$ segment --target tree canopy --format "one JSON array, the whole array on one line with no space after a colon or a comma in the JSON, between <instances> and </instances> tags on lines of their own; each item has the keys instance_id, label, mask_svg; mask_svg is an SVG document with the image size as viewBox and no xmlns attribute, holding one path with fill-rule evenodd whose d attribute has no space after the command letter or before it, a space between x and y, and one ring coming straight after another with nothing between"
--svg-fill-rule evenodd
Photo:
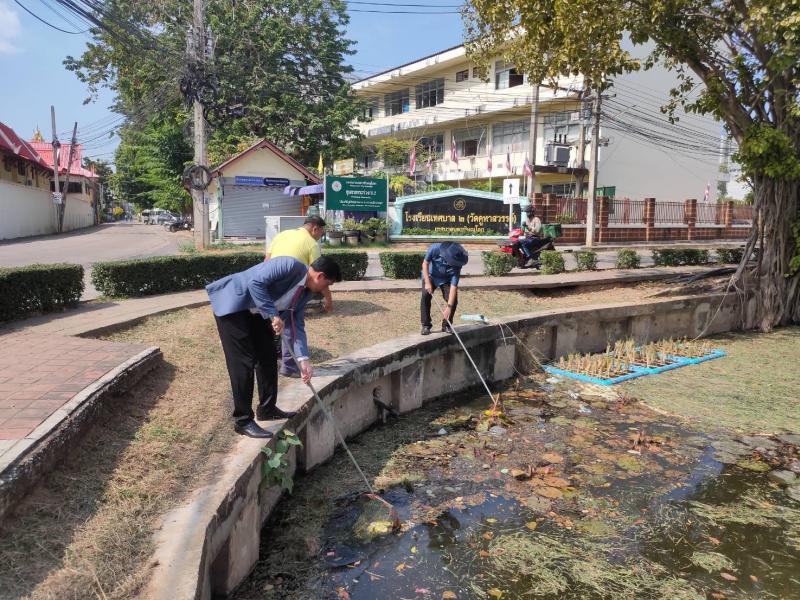
<instances>
[{"instance_id":1,"label":"tree canopy","mask_svg":"<svg viewBox=\"0 0 800 600\"><path fill-rule=\"evenodd\" d=\"M744 324L769 329L774 325L800 320L800 278L792 266L800 241L793 237L792 223L797 221L800 168L800 0L584 0L470 0L465 13L468 53L484 67L498 53L527 73L532 81L549 82L564 74L583 75L590 89L603 89L614 76L660 64L676 72L679 81L664 109L674 111L681 106L688 111L714 115L724 122L740 147L736 158L754 184L754 204L759 219L744 257L760 247L759 260L754 268L742 262L733 282L744 298L752 290L757 300L746 312ZM626 36L633 44L649 44L652 50L646 60L637 60L624 48ZM702 87L699 97L690 94Z\"/></svg>"}]
</instances>

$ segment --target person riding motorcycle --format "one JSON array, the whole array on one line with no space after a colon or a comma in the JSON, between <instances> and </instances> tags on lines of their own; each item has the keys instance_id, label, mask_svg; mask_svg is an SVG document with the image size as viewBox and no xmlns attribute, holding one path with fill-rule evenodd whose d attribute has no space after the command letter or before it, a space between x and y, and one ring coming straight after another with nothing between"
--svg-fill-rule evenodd
<instances>
[{"instance_id":1,"label":"person riding motorcycle","mask_svg":"<svg viewBox=\"0 0 800 600\"><path fill-rule=\"evenodd\" d=\"M553 240L542 236L542 223L540 218L536 216L532 204L526 208L526 218L522 224L522 228L525 233L525 237L519 240L521 249L529 263L533 261L535 252Z\"/></svg>"}]
</instances>

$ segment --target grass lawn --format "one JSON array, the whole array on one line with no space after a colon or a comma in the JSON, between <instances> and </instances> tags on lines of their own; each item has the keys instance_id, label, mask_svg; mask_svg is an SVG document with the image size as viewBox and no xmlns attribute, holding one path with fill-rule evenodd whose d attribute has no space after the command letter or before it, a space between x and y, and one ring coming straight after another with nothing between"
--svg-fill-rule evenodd
<instances>
[{"instance_id":1,"label":"grass lawn","mask_svg":"<svg viewBox=\"0 0 800 600\"><path fill-rule=\"evenodd\" d=\"M160 346L165 363L142 380L133 390L109 403L78 449L30 495L0 529L0 597L68 600L132 598L148 576L147 561L152 553L151 538L159 518L190 491L207 483L236 436L229 421L230 391L222 353L210 308L204 307L155 316L130 329L111 335L109 339ZM379 293L334 293L335 313L308 315L307 326L313 361L326 360L394 337L419 332L419 292ZM665 288L656 283L636 286L534 294L521 292L463 291L458 312L492 315L514 314L552 308L627 301L632 302Z\"/></svg>"},{"instance_id":2,"label":"grass lawn","mask_svg":"<svg viewBox=\"0 0 800 600\"><path fill-rule=\"evenodd\" d=\"M726 357L652 376L643 377L624 384L623 389L629 394L645 402L652 407L684 417L697 426L709 429L724 427L752 433L771 433L783 431L800 432L800 370L797 366L800 361L800 326L778 330L768 334L752 333L737 333L712 338L727 353Z\"/></svg>"}]
</instances>

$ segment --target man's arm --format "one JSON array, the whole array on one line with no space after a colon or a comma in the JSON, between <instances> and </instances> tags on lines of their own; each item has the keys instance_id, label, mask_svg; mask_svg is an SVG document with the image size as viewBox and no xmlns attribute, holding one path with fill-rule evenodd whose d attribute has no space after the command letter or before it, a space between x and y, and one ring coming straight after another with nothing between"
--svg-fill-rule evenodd
<instances>
[{"instance_id":1,"label":"man's arm","mask_svg":"<svg viewBox=\"0 0 800 600\"><path fill-rule=\"evenodd\" d=\"M425 289L430 295L433 291L433 288L429 272L429 263L426 257L422 263L422 275Z\"/></svg>"},{"instance_id":2,"label":"man's arm","mask_svg":"<svg viewBox=\"0 0 800 600\"><path fill-rule=\"evenodd\" d=\"M448 299L448 303L443 312L443 318L449 321L452 315L454 305L457 299L458 288L457 285L452 285L451 283Z\"/></svg>"},{"instance_id":3,"label":"man's arm","mask_svg":"<svg viewBox=\"0 0 800 600\"><path fill-rule=\"evenodd\" d=\"M275 259L261 263L254 268L247 285L256 308L264 319L278 317L278 312L268 291L268 285L288 277L292 277L296 261L281 256Z\"/></svg>"},{"instance_id":4,"label":"man's arm","mask_svg":"<svg viewBox=\"0 0 800 600\"><path fill-rule=\"evenodd\" d=\"M297 358L298 366L301 372L302 380L307 384L313 375L313 368L310 362L309 352L307 344L307 340L304 323L305 303L295 311L294 316L294 330L289 332L294 353ZM295 339L291 339L292 333Z\"/></svg>"}]
</instances>

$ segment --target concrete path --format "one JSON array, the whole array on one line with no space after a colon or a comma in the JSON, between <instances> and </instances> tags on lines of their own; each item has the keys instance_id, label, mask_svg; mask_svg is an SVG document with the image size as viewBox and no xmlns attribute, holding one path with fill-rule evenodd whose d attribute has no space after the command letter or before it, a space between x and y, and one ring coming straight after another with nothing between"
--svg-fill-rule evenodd
<instances>
[{"instance_id":1,"label":"concrete path","mask_svg":"<svg viewBox=\"0 0 800 600\"><path fill-rule=\"evenodd\" d=\"M135 223L118 222L79 230L59 235L40 236L0 242L0 266L22 266L37 263L49 263L66 262L83 265L85 272L85 290L82 299L87 300L97 298L98 294L91 284L91 265L96 262L177 254L180 242L191 240L191 234L184 232L171 233L160 226Z\"/></svg>"}]
</instances>

